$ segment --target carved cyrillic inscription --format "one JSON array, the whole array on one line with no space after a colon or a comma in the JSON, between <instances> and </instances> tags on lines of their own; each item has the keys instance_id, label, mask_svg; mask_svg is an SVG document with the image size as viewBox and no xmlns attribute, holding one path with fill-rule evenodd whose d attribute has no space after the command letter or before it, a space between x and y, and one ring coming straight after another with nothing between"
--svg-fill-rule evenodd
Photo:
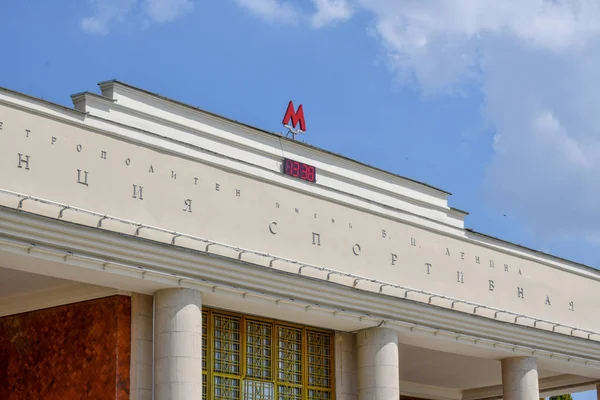
<instances>
[{"instance_id":1,"label":"carved cyrillic inscription","mask_svg":"<svg viewBox=\"0 0 600 400\"><path fill-rule=\"evenodd\" d=\"M320 234L318 233L313 232L312 235L312 244L315 245L319 246L321 245Z\"/></svg>"},{"instance_id":2,"label":"carved cyrillic inscription","mask_svg":"<svg viewBox=\"0 0 600 400\"><path fill-rule=\"evenodd\" d=\"M23 169L28 170L30 169L30 164L29 166L30 161L30 157L29 155L25 155L21 153L18 153L18 168L25 168Z\"/></svg>"},{"instance_id":3,"label":"carved cyrillic inscription","mask_svg":"<svg viewBox=\"0 0 600 400\"><path fill-rule=\"evenodd\" d=\"M303 236L307 239L308 233L312 233L312 245L321 247L321 236L331 233L327 230L335 230L335 243L338 247L339 257L352 257L347 250L351 248L353 256L361 256L365 264L370 266L378 262L380 268L387 265L400 266L407 272L405 284L418 286L423 283L423 290L429 290L423 276L414 275L416 268L420 273L424 272L428 275L433 275L451 284L451 271L457 271L457 283L465 284L465 274L469 276L464 287L456 287L457 291L448 293L448 296L455 296L460 299L462 295L469 298L470 294L466 289L484 289L485 281L488 280L488 292L495 292L489 296L515 296L513 291L516 285L518 299L524 299L524 288L531 290L530 286L535 286L535 282L537 270L526 271L529 261L521 258L516 253L497 251L484 245L479 245L476 240L471 242L466 238L461 238L457 240L450 235L442 236L432 231L428 232L421 230L420 227L383 217L373 217L372 224L368 221L362 219L367 213L355 214L357 210L345 210L343 205L336 204L340 212L328 205L321 208L316 202L323 200L310 198L310 195L302 194L292 200L285 196L294 196L294 193L283 194L280 198L275 189L272 193L284 202L285 207L281 207L280 203L276 202L275 207L280 210L281 217L285 219L284 213L294 214L299 222L295 229L304 230ZM58 130L40 131L36 130L36 136L30 128L25 130L28 143L35 143L37 139L46 146L48 138L53 149L62 149L63 143L67 143L66 149L73 154L83 152L83 143L86 143L87 152L100 151L102 160L107 160L107 151L93 147L94 141L88 140L82 136L75 136L63 138ZM247 177L240 177L234 176L226 181L224 190L220 191L220 183L215 183L215 191L220 192L216 196L221 197L222 201L215 202L211 200L208 204L219 206L227 203L226 197L236 197L240 199L235 206L244 207L242 201L246 201L247 193L255 194L251 191L245 193L245 198L241 200L241 187L249 187L235 179L247 179ZM185 177L176 184L188 188L194 185L194 191L206 191L197 195L204 195L212 193L210 186L216 176L221 176L220 180L224 181L222 175L203 175L205 166L195 170L188 170L198 177ZM149 165L148 172L154 174L155 170L152 164L157 163L158 175L152 178L166 180L170 179L167 171L171 171L170 178L177 179L176 170L188 171L179 160L162 163L158 155L154 158L139 157L137 160L149 160L153 163ZM533 303L541 307L542 301L547 306L559 307L574 312L574 301L556 300L552 305L549 296L540 296L535 290L529 293L528 298L524 300L523 304ZM38 153L34 153L37 162L32 165L32 157L24 153L18 153L17 168L28 170L34 165L38 171L41 162ZM290 232L285 229L280 232L276 221L263 220L263 224L268 224L269 232L273 235L284 236ZM137 184L133 184L131 193L123 189L124 194L132 193L132 199L146 200L143 196L144 186ZM82 169L77 169L77 183L89 187L90 172ZM484 265L483 260L488 260L490 268L495 268L495 261L499 263L499 270L489 271L489 277L478 275L483 272L477 264ZM345 237L343 232L337 232L347 225L349 229L354 228L350 220L358 221L357 229L360 236L355 238L353 232L345 232L352 234ZM131 165L131 158L122 158L118 156L113 160L108 161L115 164L122 169ZM401 279L394 272L387 276L379 271L372 271L379 280L389 279L392 283L396 279ZM505 283L502 278L499 282L499 289L496 293L495 283L499 273L517 281L511 285ZM183 211L192 213L192 199L184 199ZM97 185L98 178L97 174L104 173L103 169L97 171L92 169L95 181L94 190ZM15 133L22 141L23 126L16 129ZM431 263L424 263L425 258L436 263L435 275ZM407 241L409 238L411 247L410 254L406 253L406 249ZM370 250L362 256L362 247L360 243ZM517 278L523 276L525 272L529 272L528 280ZM371 259L376 252L380 252L377 261ZM113 151L109 144L103 143L102 147ZM332 240L323 248L328 250L333 244ZM471 268L477 268L478 272L473 275L468 275L472 272ZM378 239L378 249L370 240ZM137 157L138 153L129 151L130 156ZM386 242L391 244L390 248L395 254L386 248ZM150 194L149 202L153 204L152 190ZM301 245L310 246L308 239ZM127 171L135 172L136 165ZM70 172L67 177L71 183L72 176ZM322 228L322 223L329 225L329 221L332 225ZM421 245L428 248L421 253ZM3 122L0 121L0 130L3 130ZM427 267L424 271L420 269L423 264ZM181 201L181 197L176 198L176 204ZM144 178L133 178L135 180L144 181ZM201 185L199 176L203 176L203 181ZM379 241L379 237L385 239L384 243ZM416 237L420 237L418 247ZM305 213L300 213L300 209L304 209ZM311 232L315 229L321 233ZM457 260L468 260L464 263ZM297 205L293 208L289 203ZM364 235L370 235L370 239L365 237ZM59 144L58 136L62 137ZM8 157L14 157L8 152ZM341 236L344 241L338 241ZM346 258L344 263L352 258ZM26 176L33 176L34 172ZM576 294L573 298L579 299ZM151 182L146 182L147 187ZM396 226L401 226L397 231ZM337 217L331 217L335 213ZM362 265L359 261L356 265ZM124 167L121 160L125 162ZM197 210L198 213L204 210ZM146 161L143 165L148 165ZM280 188L276 190L286 190ZM385 225L385 229L380 227ZM306 225L307 223L315 226Z\"/></svg>"},{"instance_id":4,"label":"carved cyrillic inscription","mask_svg":"<svg viewBox=\"0 0 600 400\"><path fill-rule=\"evenodd\" d=\"M277 226L277 222L271 222L269 225L269 229L272 234L276 234L278 233Z\"/></svg>"},{"instance_id":5,"label":"carved cyrillic inscription","mask_svg":"<svg viewBox=\"0 0 600 400\"><path fill-rule=\"evenodd\" d=\"M143 200L143 186L139 185L133 184L133 196L131 196L135 199L139 198L139 200Z\"/></svg>"},{"instance_id":6,"label":"carved cyrillic inscription","mask_svg":"<svg viewBox=\"0 0 600 400\"><path fill-rule=\"evenodd\" d=\"M87 186L88 186L88 171L80 170L82 169L77 169L77 183Z\"/></svg>"}]
</instances>

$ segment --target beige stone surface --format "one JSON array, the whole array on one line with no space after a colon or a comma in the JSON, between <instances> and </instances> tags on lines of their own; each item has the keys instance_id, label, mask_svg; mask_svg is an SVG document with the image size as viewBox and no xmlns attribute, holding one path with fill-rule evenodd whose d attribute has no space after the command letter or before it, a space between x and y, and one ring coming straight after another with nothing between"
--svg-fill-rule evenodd
<instances>
[{"instance_id":1,"label":"beige stone surface","mask_svg":"<svg viewBox=\"0 0 600 400\"><path fill-rule=\"evenodd\" d=\"M131 307L132 311L131 348L130 395L131 400L140 400L151 399L152 395L153 342L153 297L148 295L133 293L131 297Z\"/></svg>"},{"instance_id":2,"label":"beige stone surface","mask_svg":"<svg viewBox=\"0 0 600 400\"><path fill-rule=\"evenodd\" d=\"M394 330L385 328L373 328L362 331L357 334L357 346L358 400L398 400L400 395L399 380L399 363L398 340L397 334Z\"/></svg>"},{"instance_id":3,"label":"beige stone surface","mask_svg":"<svg viewBox=\"0 0 600 400\"><path fill-rule=\"evenodd\" d=\"M502 376L503 396L504 400L539 400L539 385L538 378L537 361L535 357L514 357L501 360L502 372Z\"/></svg>"},{"instance_id":4,"label":"beige stone surface","mask_svg":"<svg viewBox=\"0 0 600 400\"><path fill-rule=\"evenodd\" d=\"M336 400L358 400L357 364L356 341L356 335L351 333L341 332L335 332L335 368Z\"/></svg>"},{"instance_id":5,"label":"beige stone surface","mask_svg":"<svg viewBox=\"0 0 600 400\"><path fill-rule=\"evenodd\" d=\"M584 275L593 273L565 263L563 270L533 260L538 254L520 257L515 247L490 240L490 246L456 235L404 223L389 215L333 201L325 175L309 190L299 191L290 186L295 182L273 172L280 169L281 160L273 159L262 180L251 178L238 168L218 168L204 161L128 141L21 110L1 105L0 117L4 127L0 140L0 170L7 172L0 175L0 189L26 194L165 229L180 232L392 283L420 289L554 322L599 331L600 323L593 316L600 298L599 282ZM42 213L41 205L28 201L23 204L23 211ZM83 218L83 214L66 211L64 220ZM17 204L14 197L0 196L0 204ZM151 230L141 229L139 236L152 239ZM384 286L383 294L405 294ZM125 228L105 220L102 227ZM578 287L577 291L557 291L557 287ZM278 233L274 234L268 228L275 221ZM21 159L27 155L30 161L26 168ZM319 234L319 245L314 244L313 234ZM88 181L82 178L80 170L88 173ZM193 203L190 211L185 206L187 199ZM359 255L353 251L357 245L362 249ZM133 235L135 228L129 228L128 233ZM139 190L143 186L143 201Z\"/></svg>"},{"instance_id":6,"label":"beige stone surface","mask_svg":"<svg viewBox=\"0 0 600 400\"><path fill-rule=\"evenodd\" d=\"M155 400L185 400L200 399L202 395L202 301L200 292L189 289L166 289L155 292L155 335L154 374Z\"/></svg>"}]
</instances>

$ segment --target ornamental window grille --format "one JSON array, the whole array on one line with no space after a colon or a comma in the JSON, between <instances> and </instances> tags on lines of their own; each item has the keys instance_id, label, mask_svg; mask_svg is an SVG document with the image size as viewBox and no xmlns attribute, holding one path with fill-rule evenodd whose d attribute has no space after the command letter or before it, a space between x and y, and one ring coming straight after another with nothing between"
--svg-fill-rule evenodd
<instances>
[{"instance_id":1,"label":"ornamental window grille","mask_svg":"<svg viewBox=\"0 0 600 400\"><path fill-rule=\"evenodd\" d=\"M293 324L204 308L202 322L203 400L329 400L334 398L333 369L333 332Z\"/></svg>"}]
</instances>

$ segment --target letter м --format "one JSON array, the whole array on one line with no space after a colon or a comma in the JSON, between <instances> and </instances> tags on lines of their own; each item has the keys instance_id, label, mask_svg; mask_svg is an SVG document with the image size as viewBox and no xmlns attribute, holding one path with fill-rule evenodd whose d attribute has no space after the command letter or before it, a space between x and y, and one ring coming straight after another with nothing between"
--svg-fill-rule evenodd
<instances>
[{"instance_id":1,"label":"letter \u043c","mask_svg":"<svg viewBox=\"0 0 600 400\"><path fill-rule=\"evenodd\" d=\"M284 125L288 124L291 118L293 128L296 128L296 125L300 124L300 130L306 131L306 125L303 110L303 106L300 104L296 112L294 109L293 101L290 101L282 122Z\"/></svg>"}]
</instances>

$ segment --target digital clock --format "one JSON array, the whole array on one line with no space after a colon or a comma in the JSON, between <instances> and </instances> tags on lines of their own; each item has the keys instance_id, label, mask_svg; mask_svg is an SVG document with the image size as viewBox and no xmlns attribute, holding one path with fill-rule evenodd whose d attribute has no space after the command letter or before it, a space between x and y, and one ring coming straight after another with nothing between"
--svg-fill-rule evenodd
<instances>
[{"instance_id":1,"label":"digital clock","mask_svg":"<svg viewBox=\"0 0 600 400\"><path fill-rule=\"evenodd\" d=\"M283 173L290 176L294 177L310 182L316 182L316 167L300 162L289 159L284 159L283 168Z\"/></svg>"}]
</instances>

